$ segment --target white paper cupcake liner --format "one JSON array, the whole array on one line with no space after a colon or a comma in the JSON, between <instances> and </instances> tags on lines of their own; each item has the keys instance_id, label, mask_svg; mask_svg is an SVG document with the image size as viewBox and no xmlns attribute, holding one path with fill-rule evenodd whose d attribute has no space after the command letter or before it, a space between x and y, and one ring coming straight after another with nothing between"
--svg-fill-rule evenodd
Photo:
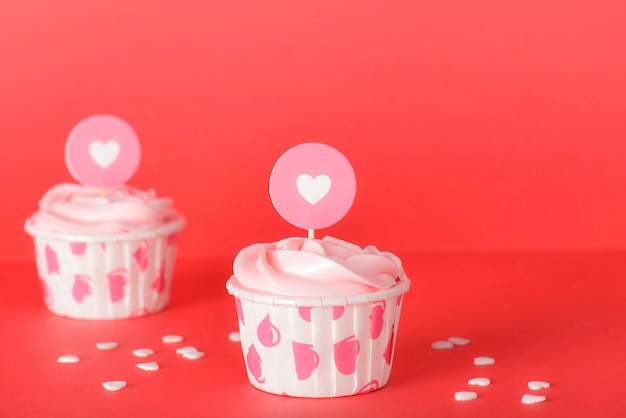
<instances>
[{"instance_id":1,"label":"white paper cupcake liner","mask_svg":"<svg viewBox=\"0 0 626 418\"><path fill-rule=\"evenodd\" d=\"M336 298L293 298L257 293L238 287L236 279L232 278L227 282L227 289L235 298L243 354L249 379L252 385L264 391L281 395L300 397L336 397L365 393L380 388L386 384L390 376L403 295L409 288L410 282L406 280L389 289L374 293Z\"/></svg>"},{"instance_id":2,"label":"white paper cupcake liner","mask_svg":"<svg viewBox=\"0 0 626 418\"><path fill-rule=\"evenodd\" d=\"M45 302L50 311L58 315L81 319L105 320L130 318L157 312L165 308L169 301L176 255L176 233L183 227L183 221L159 229L160 235L150 231L126 236L124 240L107 236L91 236L55 233L37 230L26 225L26 229L34 238L36 262Z\"/></svg>"}]
</instances>

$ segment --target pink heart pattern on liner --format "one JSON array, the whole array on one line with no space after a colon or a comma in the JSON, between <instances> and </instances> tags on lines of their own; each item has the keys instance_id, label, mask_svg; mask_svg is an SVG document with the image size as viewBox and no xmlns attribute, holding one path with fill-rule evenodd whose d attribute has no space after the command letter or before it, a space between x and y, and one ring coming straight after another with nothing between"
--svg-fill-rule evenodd
<instances>
[{"instance_id":1,"label":"pink heart pattern on liner","mask_svg":"<svg viewBox=\"0 0 626 418\"><path fill-rule=\"evenodd\" d=\"M257 334L258 338L262 345L266 347L273 347L279 344L281 340L281 333L275 325L271 323L269 313L259 324L257 328Z\"/></svg>"},{"instance_id":2,"label":"pink heart pattern on liner","mask_svg":"<svg viewBox=\"0 0 626 418\"><path fill-rule=\"evenodd\" d=\"M237 314L239 319L242 323L243 324L245 324L244 318L241 301L239 298L235 297L235 302Z\"/></svg>"},{"instance_id":3,"label":"pink heart pattern on liner","mask_svg":"<svg viewBox=\"0 0 626 418\"><path fill-rule=\"evenodd\" d=\"M345 309L343 306L337 306L333 307L333 320L337 320L341 318L344 313Z\"/></svg>"},{"instance_id":4,"label":"pink heart pattern on liner","mask_svg":"<svg viewBox=\"0 0 626 418\"><path fill-rule=\"evenodd\" d=\"M371 309L370 320L370 335L372 339L377 339L380 335L383 329L383 318L385 307L385 301L381 301L374 304Z\"/></svg>"},{"instance_id":5,"label":"pink heart pattern on liner","mask_svg":"<svg viewBox=\"0 0 626 418\"><path fill-rule=\"evenodd\" d=\"M349 375L355 372L357 361L357 356L360 350L360 346L359 342L354 335L353 335L339 342L335 343L333 348L335 364L339 372L345 375Z\"/></svg>"},{"instance_id":6,"label":"pink heart pattern on liner","mask_svg":"<svg viewBox=\"0 0 626 418\"><path fill-rule=\"evenodd\" d=\"M128 282L126 279L126 269L122 268L111 271L107 275L109 285L110 301L116 303L124 298L124 287Z\"/></svg>"},{"instance_id":7,"label":"pink heart pattern on liner","mask_svg":"<svg viewBox=\"0 0 626 418\"><path fill-rule=\"evenodd\" d=\"M56 273L60 273L59 265L56 252L50 247L46 244L45 251L45 255L47 263L48 271L49 274Z\"/></svg>"},{"instance_id":8,"label":"pink heart pattern on liner","mask_svg":"<svg viewBox=\"0 0 626 418\"><path fill-rule=\"evenodd\" d=\"M148 264L148 260L147 256L148 246L146 242L144 241L143 240L141 244L133 256L137 261L139 266L139 270L142 272L145 270Z\"/></svg>"},{"instance_id":9,"label":"pink heart pattern on liner","mask_svg":"<svg viewBox=\"0 0 626 418\"><path fill-rule=\"evenodd\" d=\"M300 317L307 322L311 322L311 315L312 307L298 307L298 312Z\"/></svg>"},{"instance_id":10,"label":"pink heart pattern on liner","mask_svg":"<svg viewBox=\"0 0 626 418\"><path fill-rule=\"evenodd\" d=\"M77 255L81 255L85 253L87 245L86 243L77 242L73 242L69 244L71 249L72 254Z\"/></svg>"},{"instance_id":11,"label":"pink heart pattern on liner","mask_svg":"<svg viewBox=\"0 0 626 418\"><path fill-rule=\"evenodd\" d=\"M79 303L82 303L85 297L92 294L91 288L90 287L91 277L84 275L75 275L74 283L72 289L72 295L75 301Z\"/></svg>"},{"instance_id":12,"label":"pink heart pattern on liner","mask_svg":"<svg viewBox=\"0 0 626 418\"><path fill-rule=\"evenodd\" d=\"M378 381L376 380L372 380L365 385L356 393L361 394L373 391L378 389L379 385Z\"/></svg>"},{"instance_id":13,"label":"pink heart pattern on liner","mask_svg":"<svg viewBox=\"0 0 626 418\"><path fill-rule=\"evenodd\" d=\"M385 359L386 363L390 365L393 357L394 343L394 326L392 326L391 334L385 351L383 355L384 359Z\"/></svg>"},{"instance_id":14,"label":"pink heart pattern on liner","mask_svg":"<svg viewBox=\"0 0 626 418\"><path fill-rule=\"evenodd\" d=\"M248 369L258 383L264 384L265 380L262 376L263 374L262 367L262 360L253 344L249 348L246 357L246 362Z\"/></svg>"},{"instance_id":15,"label":"pink heart pattern on liner","mask_svg":"<svg viewBox=\"0 0 626 418\"><path fill-rule=\"evenodd\" d=\"M312 307L298 307L298 312L300 317L307 322L311 322L311 317ZM336 306L332 308L332 312L333 320L337 320L341 318L345 310L344 306Z\"/></svg>"},{"instance_id":16,"label":"pink heart pattern on liner","mask_svg":"<svg viewBox=\"0 0 626 418\"><path fill-rule=\"evenodd\" d=\"M295 368L298 380L306 380L312 375L314 370L319 366L320 358L319 354L314 350L312 344L306 344L292 341L293 353L295 364Z\"/></svg>"},{"instance_id":17,"label":"pink heart pattern on liner","mask_svg":"<svg viewBox=\"0 0 626 418\"><path fill-rule=\"evenodd\" d=\"M151 287L154 290L160 294L161 293L165 291L166 284L165 275L165 265L163 262L162 268L158 270L157 275Z\"/></svg>"}]
</instances>

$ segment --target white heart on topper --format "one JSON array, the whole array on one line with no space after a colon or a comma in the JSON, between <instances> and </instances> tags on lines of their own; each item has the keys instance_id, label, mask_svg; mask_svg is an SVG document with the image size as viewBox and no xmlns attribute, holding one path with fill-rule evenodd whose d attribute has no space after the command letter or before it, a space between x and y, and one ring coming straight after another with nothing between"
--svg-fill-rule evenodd
<instances>
[{"instance_id":1,"label":"white heart on topper","mask_svg":"<svg viewBox=\"0 0 626 418\"><path fill-rule=\"evenodd\" d=\"M120 147L117 141L109 141L105 143L98 141L92 141L89 146L89 154L93 161L99 166L104 169L108 167L116 161L119 155L120 151Z\"/></svg>"},{"instance_id":2,"label":"white heart on topper","mask_svg":"<svg viewBox=\"0 0 626 418\"><path fill-rule=\"evenodd\" d=\"M301 196L312 205L314 205L324 198L330 190L331 184L330 178L325 173L314 178L307 174L302 174L297 177L296 184L297 188Z\"/></svg>"}]
</instances>

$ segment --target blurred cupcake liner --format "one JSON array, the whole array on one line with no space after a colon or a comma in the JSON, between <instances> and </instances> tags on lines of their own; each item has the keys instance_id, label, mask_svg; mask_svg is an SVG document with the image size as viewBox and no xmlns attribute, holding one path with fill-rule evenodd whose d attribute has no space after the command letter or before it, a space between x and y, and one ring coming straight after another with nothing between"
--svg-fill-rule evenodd
<instances>
[{"instance_id":1,"label":"blurred cupcake liner","mask_svg":"<svg viewBox=\"0 0 626 418\"><path fill-rule=\"evenodd\" d=\"M165 308L169 301L176 255L176 234L183 226L183 220L153 230L135 234L115 235L83 235L56 233L43 231L26 224L26 231L34 237L36 262L45 302L50 311L58 315L79 319L105 320L130 318L157 312Z\"/></svg>"}]
</instances>

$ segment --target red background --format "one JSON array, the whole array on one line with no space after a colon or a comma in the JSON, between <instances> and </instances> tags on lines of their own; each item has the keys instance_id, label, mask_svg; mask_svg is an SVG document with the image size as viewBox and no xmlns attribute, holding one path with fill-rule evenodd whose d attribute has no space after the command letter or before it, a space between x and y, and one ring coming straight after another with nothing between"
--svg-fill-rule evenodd
<instances>
[{"instance_id":1,"label":"red background","mask_svg":"<svg viewBox=\"0 0 626 418\"><path fill-rule=\"evenodd\" d=\"M64 165L63 150L68 131L82 118L95 113L114 113L131 123L142 140L143 160L130 184L173 196L190 223L181 242L181 254L232 254L246 244L301 233L283 221L272 208L266 184L273 164L280 154L297 143L314 140L334 145L352 161L358 176L357 202L347 217L327 233L396 250L440 249L626 248L626 163L626 28L622 1L504 1L380 1L257 2L205 1L65 1L62 8L51 1L3 1L0 6L0 137L7 148L1 154L3 206L0 228L13 239L0 241L0 254L6 257L30 257L31 243L22 230L23 220L35 210L38 199L52 184L72 180Z\"/></svg>"},{"instance_id":2,"label":"red background","mask_svg":"<svg viewBox=\"0 0 626 418\"><path fill-rule=\"evenodd\" d=\"M452 289L430 287L440 279L454 287L465 271L452 271L441 261L437 272L421 277L423 260L416 253L475 253L476 261L466 262L481 272L477 278L502 304L543 291L540 282L552 287L541 307L547 314L537 319L559 327L564 315L597 326L591 334L570 326L566 339L543 338L555 357L568 344L592 337L625 345L618 335L624 324L618 301L608 297L623 281L621 257L592 256L579 272L569 267L580 252L539 261L525 283L526 260L501 269L489 267L510 261L504 254L493 259L477 253L523 251L620 251L626 249L626 24L626 6L619 0L475 1L166 1L48 2L41 0L0 0L0 188L3 192L0 252L5 280L5 317L37 320L40 327L71 321L49 317L37 293L31 242L22 223L37 207L38 198L52 185L72 179L64 165L63 152L67 134L80 119L95 113L114 113L129 122L141 137L143 154L140 168L129 184L173 197L189 223L180 238L180 281L202 290L203 279L219 283L210 287L227 304L222 286L235 253L245 245L304 233L281 219L270 204L268 176L277 157L296 143L315 140L335 146L349 158L357 173L357 196L351 212L338 224L323 232L363 245L371 243L402 255L414 284L413 308L404 316L397 359L405 366L395 386L363 398L394 402L417 389L409 374L408 359L420 342L423 356L432 356L428 345L436 336L438 308L442 303L457 322L450 332L464 330L463 314ZM141 321L158 336L159 323L195 321L188 332L202 334L203 320L197 316L213 299L203 300L181 286L170 310L151 319L104 325L121 330L118 338L135 332ZM573 389L551 408L590 406ZM517 311L495 304L493 311L515 319L527 313L521 303ZM596 294L576 307L564 298L576 291ZM465 282L464 295L470 302L482 303L478 289ZM593 370L607 366L597 351L590 349ZM219 275L199 269L200 260L216 264ZM247 392L241 363L231 373ZM549 369L566 381L567 364ZM581 275L579 288L569 282L573 273ZM425 401L433 412L439 404L432 397ZM445 376L431 364L431 376ZM515 332L502 323L497 332ZM16 274L22 279L17 285L8 282ZM237 326L233 318L223 331ZM201 311L185 311L186 303ZM586 351L576 359L587 362Z\"/></svg>"}]
</instances>

